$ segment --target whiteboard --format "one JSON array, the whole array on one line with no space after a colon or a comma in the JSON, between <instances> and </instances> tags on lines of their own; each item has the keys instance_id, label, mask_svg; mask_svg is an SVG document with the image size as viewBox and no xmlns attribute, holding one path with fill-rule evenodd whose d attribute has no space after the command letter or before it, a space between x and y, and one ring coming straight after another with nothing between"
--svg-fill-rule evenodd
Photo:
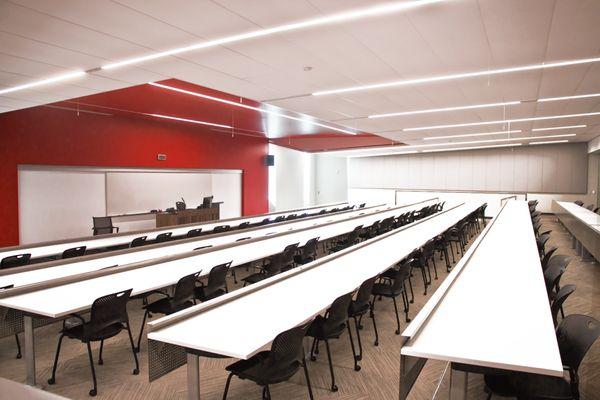
<instances>
[{"instance_id":1,"label":"whiteboard","mask_svg":"<svg viewBox=\"0 0 600 400\"><path fill-rule=\"evenodd\" d=\"M193 173L169 172L165 173L157 172L108 172L106 175L107 215L114 215L147 212L153 209L160 209L164 210L170 207L175 207L175 202L184 198L189 209L202 204L203 197L212 195L212 175L208 173Z\"/></svg>"},{"instance_id":2,"label":"whiteboard","mask_svg":"<svg viewBox=\"0 0 600 400\"><path fill-rule=\"evenodd\" d=\"M18 176L19 180L19 219L20 245L44 241L65 239L75 237L88 236L92 235L92 216L101 216L106 215L105 201L105 176L104 172L52 170L29 170L19 168Z\"/></svg>"}]
</instances>

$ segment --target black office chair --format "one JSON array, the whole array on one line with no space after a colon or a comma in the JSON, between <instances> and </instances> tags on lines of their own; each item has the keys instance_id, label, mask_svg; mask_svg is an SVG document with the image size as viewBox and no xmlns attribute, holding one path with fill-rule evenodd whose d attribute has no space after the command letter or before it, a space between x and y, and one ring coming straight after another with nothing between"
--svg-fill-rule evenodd
<instances>
[{"instance_id":1,"label":"black office chair","mask_svg":"<svg viewBox=\"0 0 600 400\"><path fill-rule=\"evenodd\" d=\"M147 243L147 236L143 236L135 238L130 242L130 243L129 247L132 248L143 246Z\"/></svg>"},{"instance_id":2,"label":"black office chair","mask_svg":"<svg viewBox=\"0 0 600 400\"><path fill-rule=\"evenodd\" d=\"M600 214L600 207L596 207L593 211L594 213L599 214Z\"/></svg>"},{"instance_id":3,"label":"black office chair","mask_svg":"<svg viewBox=\"0 0 600 400\"><path fill-rule=\"evenodd\" d=\"M589 316L577 314L572 314L563 319L556 332L560 354L563 365L563 369L569 373L569 379L544 375L517 372L508 374L485 374L484 379L489 394L488 400L495 394L506 397L516 397L523 400L538 400L579 399L579 384L578 369L589 349L600 336L600 322Z\"/></svg>"},{"instance_id":4,"label":"black office chair","mask_svg":"<svg viewBox=\"0 0 600 400\"><path fill-rule=\"evenodd\" d=\"M17 350L16 359L21 359L22 357L20 341L18 333L15 333L15 338ZM0 293L4 290L10 289L14 287L14 285L13 284L1 287L0 288ZM8 309L7 311L3 316L3 318L7 318L9 313Z\"/></svg>"},{"instance_id":5,"label":"black office chair","mask_svg":"<svg viewBox=\"0 0 600 400\"><path fill-rule=\"evenodd\" d=\"M549 299L551 302L555 300L558 292L560 291L560 280L566 269L571 261L571 257L564 255L555 255L549 260L547 269L544 272L544 278ZM561 315L564 319L564 313L561 306Z\"/></svg>"},{"instance_id":6,"label":"black office chair","mask_svg":"<svg viewBox=\"0 0 600 400\"><path fill-rule=\"evenodd\" d=\"M545 254L545 246L548 241L550 238L550 234L545 234L538 236L536 239L539 255L543 258Z\"/></svg>"},{"instance_id":7,"label":"black office chair","mask_svg":"<svg viewBox=\"0 0 600 400\"><path fill-rule=\"evenodd\" d=\"M213 267L209 272L208 280L206 284L199 280L200 286L195 288L195 297L201 301L207 301L228 293L228 289L226 280L226 276L232 263L231 261Z\"/></svg>"},{"instance_id":8,"label":"black office chair","mask_svg":"<svg viewBox=\"0 0 600 400\"><path fill-rule=\"evenodd\" d=\"M318 236L307 241L305 245L298 249L301 253L294 255L293 259L296 264L303 265L313 261L317 258L317 248L319 240ZM288 265L282 268L283 273L284 272L292 268Z\"/></svg>"},{"instance_id":9,"label":"black office chair","mask_svg":"<svg viewBox=\"0 0 600 400\"><path fill-rule=\"evenodd\" d=\"M203 198L203 202L202 205L197 207L198 208L211 208L212 206L212 202L214 198L214 196L208 196Z\"/></svg>"},{"instance_id":10,"label":"black office chair","mask_svg":"<svg viewBox=\"0 0 600 400\"><path fill-rule=\"evenodd\" d=\"M553 247L547 250L546 250L544 255L541 260L542 271L544 271L547 269L548 265L550 259L558 249L557 247Z\"/></svg>"},{"instance_id":11,"label":"black office chair","mask_svg":"<svg viewBox=\"0 0 600 400\"><path fill-rule=\"evenodd\" d=\"M361 239L366 240L368 240L377 236L379 228L380 221L375 221L375 222L370 225L370 226L365 228L359 235Z\"/></svg>"},{"instance_id":12,"label":"black office chair","mask_svg":"<svg viewBox=\"0 0 600 400\"><path fill-rule=\"evenodd\" d=\"M362 356L363 352L360 331L362 328L362 318L368 311L372 321L375 333L375 346L378 346L378 332L374 313L372 312L371 293L377 277L373 277L363 282L357 292L355 299L351 301L348 311L348 319L353 318L357 337L359 351L358 352L354 359L355 364L354 368L357 372L361 368L358 362L362 360ZM348 330L351 330L350 323L348 323Z\"/></svg>"},{"instance_id":13,"label":"black office chair","mask_svg":"<svg viewBox=\"0 0 600 400\"><path fill-rule=\"evenodd\" d=\"M359 225L354 228L351 232L340 239L334 242L329 250L330 254L331 253L337 252L356 244L360 241L360 235L363 229L363 225Z\"/></svg>"},{"instance_id":14,"label":"black office chair","mask_svg":"<svg viewBox=\"0 0 600 400\"><path fill-rule=\"evenodd\" d=\"M575 203L575 204L579 206L583 206L584 203L582 202L584 201L578 200L573 202Z\"/></svg>"},{"instance_id":15,"label":"black office chair","mask_svg":"<svg viewBox=\"0 0 600 400\"><path fill-rule=\"evenodd\" d=\"M576 287L575 285L570 284L562 287L557 293L551 305L551 311L555 327L558 326L558 312L563 309L563 305L567 298L575 291Z\"/></svg>"},{"instance_id":16,"label":"black office chair","mask_svg":"<svg viewBox=\"0 0 600 400\"><path fill-rule=\"evenodd\" d=\"M154 241L154 243L161 243L165 242L170 241L172 236L172 232L166 232L158 235L156 237Z\"/></svg>"},{"instance_id":17,"label":"black office chair","mask_svg":"<svg viewBox=\"0 0 600 400\"><path fill-rule=\"evenodd\" d=\"M435 238L427 241L423 246L421 251L423 260L427 264L429 270L429 261L431 260L434 268L435 278L437 281L438 277L437 268L435 260ZM429 279L431 280L431 275Z\"/></svg>"},{"instance_id":18,"label":"black office chair","mask_svg":"<svg viewBox=\"0 0 600 400\"><path fill-rule=\"evenodd\" d=\"M329 343L329 339L338 339L346 329L348 317L348 310L352 300L353 291L337 298L326 312L325 317L318 315L313 321L307 331L307 336L312 337L313 341L311 348L311 360L315 362L318 351L318 347L319 341L324 341L326 348L328 358L331 377L331 391L335 392L339 389L335 383L335 378ZM351 334L351 330L348 330L352 350L354 359L356 359L356 353L353 340Z\"/></svg>"},{"instance_id":19,"label":"black office chair","mask_svg":"<svg viewBox=\"0 0 600 400\"><path fill-rule=\"evenodd\" d=\"M140 349L140 345L147 317L152 313L156 313L165 315L169 315L182 310L196 304L195 293L195 286L197 278L201 271L182 277L176 284L173 296L169 296L167 293L161 292L155 292L163 295L164 297L151 303L150 303L143 307L145 310L135 350L138 353Z\"/></svg>"},{"instance_id":20,"label":"black office chair","mask_svg":"<svg viewBox=\"0 0 600 400\"><path fill-rule=\"evenodd\" d=\"M269 257L268 262L260 267L259 272L254 273L243 278L242 281L244 282L243 286L256 283L275 275L281 272L284 255L283 253L279 253Z\"/></svg>"},{"instance_id":21,"label":"black office chair","mask_svg":"<svg viewBox=\"0 0 600 400\"><path fill-rule=\"evenodd\" d=\"M292 220L297 219L297 214L292 214L288 215L285 219L287 221L288 221Z\"/></svg>"},{"instance_id":22,"label":"black office chair","mask_svg":"<svg viewBox=\"0 0 600 400\"><path fill-rule=\"evenodd\" d=\"M119 228L112 225L112 217L93 217L93 235L110 234L114 233L116 230L117 234L119 232Z\"/></svg>"},{"instance_id":23,"label":"black office chair","mask_svg":"<svg viewBox=\"0 0 600 400\"><path fill-rule=\"evenodd\" d=\"M186 236L187 238L191 238L201 236L202 232L202 228L198 228L196 229L192 229L187 232Z\"/></svg>"},{"instance_id":24,"label":"black office chair","mask_svg":"<svg viewBox=\"0 0 600 400\"><path fill-rule=\"evenodd\" d=\"M464 255L465 249L467 242L466 234L467 227L467 223L463 220L457 224L457 226L450 228L447 238L447 242L451 245L450 246L454 258L454 248L453 244L456 244L456 254L460 252L461 256Z\"/></svg>"},{"instance_id":25,"label":"black office chair","mask_svg":"<svg viewBox=\"0 0 600 400\"><path fill-rule=\"evenodd\" d=\"M440 260L444 258L446 264L447 272L450 272L451 266L449 259L448 249L448 243L447 236L449 236L449 231L447 231L439 235L434 238L434 250L439 252ZM454 263L454 254L452 254L453 258Z\"/></svg>"},{"instance_id":26,"label":"black office chair","mask_svg":"<svg viewBox=\"0 0 600 400\"><path fill-rule=\"evenodd\" d=\"M416 269L420 269L422 278L423 279L424 291L423 295L427 295L428 286L432 284L430 267L424 258L421 250L417 249L411 253L408 258L411 270Z\"/></svg>"},{"instance_id":27,"label":"black office chair","mask_svg":"<svg viewBox=\"0 0 600 400\"><path fill-rule=\"evenodd\" d=\"M393 302L397 324L396 335L400 335L400 323L396 297L401 295L403 301L405 317L405 321L409 323L410 319L408 316L409 308L409 302L405 284L405 281L410 274L410 269L414 259L412 259L401 265L397 268L392 268L387 271L385 275L382 275L379 281L373 285L372 294L374 296L373 300L372 313L374 314L375 297L382 297L391 298Z\"/></svg>"},{"instance_id":28,"label":"black office chair","mask_svg":"<svg viewBox=\"0 0 600 400\"><path fill-rule=\"evenodd\" d=\"M380 222L380 223L377 229L377 235L380 235L388 232L392 230L394 226L395 218L393 217L389 217L384 219Z\"/></svg>"},{"instance_id":29,"label":"black office chair","mask_svg":"<svg viewBox=\"0 0 600 400\"><path fill-rule=\"evenodd\" d=\"M308 328L308 323L304 326L295 327L279 334L275 338L272 343L270 351L263 351L253 356L246 360L240 360L226 367L226 371L229 372L222 400L226 400L231 380L234 375L242 379L250 380L263 388L262 398L270 400L271 398L269 386L275 384L289 380L302 367L304 371L308 389L309 397L312 400L313 396L311 385L304 353L303 342L304 337Z\"/></svg>"},{"instance_id":30,"label":"black office chair","mask_svg":"<svg viewBox=\"0 0 600 400\"><path fill-rule=\"evenodd\" d=\"M249 227L250 223L249 221L244 221L246 222L243 222L239 224L237 229L245 229Z\"/></svg>"},{"instance_id":31,"label":"black office chair","mask_svg":"<svg viewBox=\"0 0 600 400\"><path fill-rule=\"evenodd\" d=\"M52 371L52 375L48 382L50 385L55 384L55 377L62 341L65 336L69 338L78 340L87 345L88 354L93 381L93 388L89 392L90 397L97 395L97 383L91 346L91 342L95 342L100 341L99 364L103 364L102 354L104 341L117 335L122 331L126 330L128 334L135 362L134 376L139 374L139 365L135 349L128 316L126 306L130 296L132 289L123 291L100 297L93 302L91 309L89 322L80 315L76 314L71 315L81 322L73 326L68 326L65 319L63 322L63 327L59 339Z\"/></svg>"},{"instance_id":32,"label":"black office chair","mask_svg":"<svg viewBox=\"0 0 600 400\"><path fill-rule=\"evenodd\" d=\"M212 232L215 233L219 233L226 232L230 230L232 230L231 229L230 225L222 225L220 226L216 226L214 227Z\"/></svg>"},{"instance_id":33,"label":"black office chair","mask_svg":"<svg viewBox=\"0 0 600 400\"><path fill-rule=\"evenodd\" d=\"M86 246L81 246L77 247L64 250L61 257L62 259L66 259L83 256L84 255L86 250Z\"/></svg>"},{"instance_id":34,"label":"black office chair","mask_svg":"<svg viewBox=\"0 0 600 400\"><path fill-rule=\"evenodd\" d=\"M26 253L5 257L0 262L0 270L5 269L23 266L29 264L31 257L31 253Z\"/></svg>"}]
</instances>

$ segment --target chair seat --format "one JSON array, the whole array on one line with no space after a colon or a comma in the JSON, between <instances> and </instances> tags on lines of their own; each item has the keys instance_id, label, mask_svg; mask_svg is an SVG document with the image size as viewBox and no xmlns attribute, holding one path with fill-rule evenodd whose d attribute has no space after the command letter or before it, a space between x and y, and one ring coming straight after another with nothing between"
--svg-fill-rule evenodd
<instances>
[{"instance_id":1,"label":"chair seat","mask_svg":"<svg viewBox=\"0 0 600 400\"><path fill-rule=\"evenodd\" d=\"M519 373L514 375L510 378L512 386L515 390L516 396L520 399L535 399L537 400L546 399L550 400L573 399L570 382L565 378L547 376L543 375ZM564 374L568 377L568 372Z\"/></svg>"},{"instance_id":2,"label":"chair seat","mask_svg":"<svg viewBox=\"0 0 600 400\"><path fill-rule=\"evenodd\" d=\"M254 273L242 279L243 281L251 284L259 282L269 277L268 276L268 275L264 273Z\"/></svg>"},{"instance_id":3,"label":"chair seat","mask_svg":"<svg viewBox=\"0 0 600 400\"><path fill-rule=\"evenodd\" d=\"M299 255L295 255L294 257L294 261L298 264L306 264L315 260L314 259L313 257L303 257Z\"/></svg>"},{"instance_id":4,"label":"chair seat","mask_svg":"<svg viewBox=\"0 0 600 400\"><path fill-rule=\"evenodd\" d=\"M358 305L354 300L350 305L348 314L350 317L354 317L362 315L366 313L369 309L370 308L369 303L364 303L360 305Z\"/></svg>"},{"instance_id":5,"label":"chair seat","mask_svg":"<svg viewBox=\"0 0 600 400\"><path fill-rule=\"evenodd\" d=\"M226 371L231 372L236 375L241 379L247 379L262 385L274 384L288 380L292 376L294 375L301 365L299 361L292 362L284 368L279 368L273 369L263 363L271 351L263 351L246 360L240 360L226 367Z\"/></svg>"},{"instance_id":6,"label":"chair seat","mask_svg":"<svg viewBox=\"0 0 600 400\"><path fill-rule=\"evenodd\" d=\"M390 284L384 283L377 283L373 285L372 294L378 296L382 296L387 297L396 296L402 293L402 286L400 286L400 289L396 292L394 292L393 288Z\"/></svg>"},{"instance_id":7,"label":"chair seat","mask_svg":"<svg viewBox=\"0 0 600 400\"><path fill-rule=\"evenodd\" d=\"M207 301L215 298L225 294L227 292L222 288L212 288L208 286L201 286L195 288L195 297L203 301Z\"/></svg>"},{"instance_id":8,"label":"chair seat","mask_svg":"<svg viewBox=\"0 0 600 400\"><path fill-rule=\"evenodd\" d=\"M321 340L333 338L337 338L343 333L346 328L345 322L338 326L334 327L325 327L326 319L321 316L317 316L314 320L309 327L306 335Z\"/></svg>"},{"instance_id":9,"label":"chair seat","mask_svg":"<svg viewBox=\"0 0 600 400\"><path fill-rule=\"evenodd\" d=\"M158 313L168 315L180 311L193 305L192 301L187 301L179 305L174 305L171 298L165 297L151 303L144 307L147 310L152 313Z\"/></svg>"},{"instance_id":10,"label":"chair seat","mask_svg":"<svg viewBox=\"0 0 600 400\"><path fill-rule=\"evenodd\" d=\"M64 335L72 339L76 339L84 342L99 341L111 338L115 336L121 332L121 330L126 329L123 324L119 322L108 326L95 334L95 335L87 337L86 333L87 329L85 328L89 325L89 321L85 323L81 324L70 327L63 330Z\"/></svg>"}]
</instances>

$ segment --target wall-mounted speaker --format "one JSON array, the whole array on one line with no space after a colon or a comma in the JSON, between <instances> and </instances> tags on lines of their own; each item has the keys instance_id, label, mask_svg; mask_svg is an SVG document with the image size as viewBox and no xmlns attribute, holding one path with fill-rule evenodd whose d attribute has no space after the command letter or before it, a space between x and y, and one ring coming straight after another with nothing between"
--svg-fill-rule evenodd
<instances>
[{"instance_id":1,"label":"wall-mounted speaker","mask_svg":"<svg viewBox=\"0 0 600 400\"><path fill-rule=\"evenodd\" d=\"M266 166L274 166L274 155L266 155L264 158L265 167Z\"/></svg>"}]
</instances>

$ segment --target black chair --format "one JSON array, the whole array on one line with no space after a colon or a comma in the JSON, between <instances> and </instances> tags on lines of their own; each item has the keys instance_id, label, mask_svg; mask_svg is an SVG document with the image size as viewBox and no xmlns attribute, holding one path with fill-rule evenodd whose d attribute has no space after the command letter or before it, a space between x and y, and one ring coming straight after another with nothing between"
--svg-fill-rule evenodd
<instances>
[{"instance_id":1,"label":"black chair","mask_svg":"<svg viewBox=\"0 0 600 400\"><path fill-rule=\"evenodd\" d=\"M393 302L397 324L396 335L400 335L400 323L396 297L401 295L403 301L405 317L405 321L409 323L410 319L408 316L409 308L409 302L405 284L405 280L408 279L410 272L411 265L414 261L410 260L396 268L389 269L384 275L382 275L379 281L373 285L372 291L373 299L371 312L374 314L375 297L382 297L391 298Z\"/></svg>"},{"instance_id":2,"label":"black chair","mask_svg":"<svg viewBox=\"0 0 600 400\"><path fill-rule=\"evenodd\" d=\"M307 241L305 245L299 248L300 254L294 255L293 259L295 263L301 265L306 264L313 261L317 258L317 248L319 240L318 236ZM285 270L291 269L286 266L282 268L282 271L287 271Z\"/></svg>"},{"instance_id":3,"label":"black chair","mask_svg":"<svg viewBox=\"0 0 600 400\"><path fill-rule=\"evenodd\" d=\"M395 218L393 217L389 217L382 220L377 229L377 234L380 235L388 232L392 230L394 226Z\"/></svg>"},{"instance_id":4,"label":"black chair","mask_svg":"<svg viewBox=\"0 0 600 400\"><path fill-rule=\"evenodd\" d=\"M21 359L22 357L20 341L18 333L15 334L15 338L17 350L16 358L18 359ZM10 289L14 287L14 285L13 284L1 287L0 288L0 292L4 290ZM3 316L5 317L8 315L6 314Z\"/></svg>"},{"instance_id":5,"label":"black chair","mask_svg":"<svg viewBox=\"0 0 600 400\"><path fill-rule=\"evenodd\" d=\"M557 247L553 247L546 251L545 252L545 253L541 260L542 270L544 271L547 269L548 265L548 263L550 259L558 249Z\"/></svg>"},{"instance_id":6,"label":"black chair","mask_svg":"<svg viewBox=\"0 0 600 400\"><path fill-rule=\"evenodd\" d=\"M63 322L63 327L59 339L51 377L47 382L51 385L55 383L55 377L62 341L65 336L69 338L78 340L87 345L88 354L93 381L93 388L89 392L90 397L97 395L97 383L91 346L91 342L96 342L100 340L99 365L103 364L102 354L104 341L117 335L122 331L126 330L128 334L135 362L134 376L139 374L139 365L135 349L126 307L131 293L132 289L123 291L100 297L93 302L91 309L89 321L86 322L82 316L77 314L71 314L75 318L81 322L73 326L68 326L65 319Z\"/></svg>"},{"instance_id":7,"label":"black chair","mask_svg":"<svg viewBox=\"0 0 600 400\"><path fill-rule=\"evenodd\" d=\"M594 209L594 204L590 204L586 206L585 207L585 208L591 211Z\"/></svg>"},{"instance_id":8,"label":"black chair","mask_svg":"<svg viewBox=\"0 0 600 400\"><path fill-rule=\"evenodd\" d=\"M582 202L584 201L578 200L573 202L575 203L575 204L579 206L583 206L584 203Z\"/></svg>"},{"instance_id":9,"label":"black chair","mask_svg":"<svg viewBox=\"0 0 600 400\"><path fill-rule=\"evenodd\" d=\"M427 295L427 290L429 285L431 285L431 273L430 268L428 264L425 260L421 251L422 250L415 250L408 258L410 262L409 262L411 269L411 274L413 269L419 269L421 272L424 288L424 295Z\"/></svg>"},{"instance_id":10,"label":"black chair","mask_svg":"<svg viewBox=\"0 0 600 400\"><path fill-rule=\"evenodd\" d=\"M189 238L197 237L201 235L202 233L202 228L198 228L196 229L192 229L187 232L186 237Z\"/></svg>"},{"instance_id":11,"label":"black chair","mask_svg":"<svg viewBox=\"0 0 600 400\"><path fill-rule=\"evenodd\" d=\"M245 229L249 227L250 223L249 221L244 221L246 222L243 222L239 224L237 229Z\"/></svg>"},{"instance_id":12,"label":"black chair","mask_svg":"<svg viewBox=\"0 0 600 400\"><path fill-rule=\"evenodd\" d=\"M143 246L147 243L147 236L143 236L135 238L130 242L130 243L129 247L132 248Z\"/></svg>"},{"instance_id":13,"label":"black chair","mask_svg":"<svg viewBox=\"0 0 600 400\"><path fill-rule=\"evenodd\" d=\"M119 228L112 225L112 218L107 216L108 217L93 217L93 235L110 234L114 233L115 229L118 234Z\"/></svg>"},{"instance_id":14,"label":"black chair","mask_svg":"<svg viewBox=\"0 0 600 400\"><path fill-rule=\"evenodd\" d=\"M228 225L223 225L219 226L216 226L214 227L212 232L215 233L220 233L225 232L231 230L231 227Z\"/></svg>"},{"instance_id":15,"label":"black chair","mask_svg":"<svg viewBox=\"0 0 600 400\"><path fill-rule=\"evenodd\" d=\"M366 205L366 203L362 203L357 207L360 209L364 208Z\"/></svg>"},{"instance_id":16,"label":"black chair","mask_svg":"<svg viewBox=\"0 0 600 400\"><path fill-rule=\"evenodd\" d=\"M593 211L595 213L599 214L600 212L600 207L596 207Z\"/></svg>"},{"instance_id":17,"label":"black chair","mask_svg":"<svg viewBox=\"0 0 600 400\"><path fill-rule=\"evenodd\" d=\"M446 264L447 272L451 271L451 265L449 261L448 249L447 248L448 246L447 235L449 235L449 231L447 231L442 234L435 237L434 240L434 250L439 252L440 256L440 260L444 258ZM454 254L452 254L453 258L454 263Z\"/></svg>"},{"instance_id":18,"label":"black chair","mask_svg":"<svg viewBox=\"0 0 600 400\"><path fill-rule=\"evenodd\" d=\"M161 292L155 292L163 295L164 297L151 303L150 303L143 307L145 310L135 351L139 353L142 336L145 326L145 322L148 316L152 313L156 313L165 315L169 315L182 310L196 304L195 293L195 286L197 278L201 271L182 277L176 284L173 296L169 296L168 294Z\"/></svg>"},{"instance_id":19,"label":"black chair","mask_svg":"<svg viewBox=\"0 0 600 400\"><path fill-rule=\"evenodd\" d=\"M311 360L315 362L318 351L318 345L320 341L324 341L326 348L328 358L331 377L331 391L335 392L339 389L335 383L335 378L329 343L329 339L338 339L346 329L348 317L348 310L352 300L353 291L337 298L326 312L325 317L318 315L313 321L308 329L307 336L312 337L313 341L311 348ZM356 353L350 329L348 331L354 359L356 359Z\"/></svg>"},{"instance_id":20,"label":"black chair","mask_svg":"<svg viewBox=\"0 0 600 400\"><path fill-rule=\"evenodd\" d=\"M272 343L270 351L263 351L258 353L246 360L240 360L226 367L226 371L229 372L222 400L226 400L231 380L234 375L242 379L250 380L263 388L262 398L270 400L271 398L269 386L275 384L289 380L302 367L304 371L308 389L309 397L312 400L313 396L311 385L304 353L303 342L304 337L308 328L308 323L305 326L295 327L276 336Z\"/></svg>"},{"instance_id":21,"label":"black chair","mask_svg":"<svg viewBox=\"0 0 600 400\"><path fill-rule=\"evenodd\" d=\"M157 235L154 241L154 243L162 243L171 240L172 234L172 232L167 232Z\"/></svg>"},{"instance_id":22,"label":"black chair","mask_svg":"<svg viewBox=\"0 0 600 400\"><path fill-rule=\"evenodd\" d=\"M600 335L600 322L589 316L577 314L573 314L566 317L561 323L556 332L560 354L564 369L570 375L568 380L563 377L554 377L543 375L524 373L520 373L485 375L484 380L489 392L488 400L495 394L507 397L516 397L522 400L538 400L579 399L579 384L578 369L587 352Z\"/></svg>"},{"instance_id":23,"label":"black chair","mask_svg":"<svg viewBox=\"0 0 600 400\"><path fill-rule=\"evenodd\" d=\"M373 277L363 282L357 292L355 299L351 301L348 311L348 319L353 318L357 337L359 350L354 359L355 363L354 369L357 371L361 369L358 361L362 360L362 343L360 333L361 328L362 330L362 318L368 311L373 324L375 335L375 346L378 346L378 334L375 316L372 310L371 293L377 277ZM348 322L348 330L351 330L350 325Z\"/></svg>"},{"instance_id":24,"label":"black chair","mask_svg":"<svg viewBox=\"0 0 600 400\"><path fill-rule=\"evenodd\" d=\"M70 258L79 257L84 255L86 250L86 246L80 246L78 247L72 248L64 250L61 257L62 259L66 259Z\"/></svg>"},{"instance_id":25,"label":"black chair","mask_svg":"<svg viewBox=\"0 0 600 400\"><path fill-rule=\"evenodd\" d=\"M205 284L200 280L200 286L195 288L195 297L203 302L220 296L229 292L228 291L226 277L232 262L232 261L215 266L210 270L207 283Z\"/></svg>"},{"instance_id":26,"label":"black chair","mask_svg":"<svg viewBox=\"0 0 600 400\"><path fill-rule=\"evenodd\" d=\"M335 241L329 251L331 253L339 251L356 244L359 242L360 238L359 236L363 229L363 225L359 225L354 228L349 234L339 240Z\"/></svg>"},{"instance_id":27,"label":"black chair","mask_svg":"<svg viewBox=\"0 0 600 400\"><path fill-rule=\"evenodd\" d=\"M447 237L447 241L450 245L451 250L454 255L454 249L453 245L455 242L457 247L456 252L457 255L460 249L460 254L464 256L465 248L467 241L466 234L467 226L467 222L461 221L454 227L449 229L449 232Z\"/></svg>"},{"instance_id":28,"label":"black chair","mask_svg":"<svg viewBox=\"0 0 600 400\"><path fill-rule=\"evenodd\" d=\"M279 253L270 257L267 263L261 266L259 272L254 273L243 278L242 281L244 282L243 286L256 283L275 275L281 272L283 259L284 257L283 253Z\"/></svg>"},{"instance_id":29,"label":"black chair","mask_svg":"<svg viewBox=\"0 0 600 400\"><path fill-rule=\"evenodd\" d=\"M297 214L292 214L288 215L285 219L287 221L288 221L292 220L297 219Z\"/></svg>"},{"instance_id":30,"label":"black chair","mask_svg":"<svg viewBox=\"0 0 600 400\"><path fill-rule=\"evenodd\" d=\"M281 271L286 271L294 267L294 257L298 251L299 243L295 243L289 245L285 247L282 253L281 266Z\"/></svg>"},{"instance_id":31,"label":"black chair","mask_svg":"<svg viewBox=\"0 0 600 400\"><path fill-rule=\"evenodd\" d=\"M548 234L542 234L536 238L537 248L538 246L538 251L540 255L542 258L545 254L545 246L549 239L550 239L550 235Z\"/></svg>"},{"instance_id":32,"label":"black chair","mask_svg":"<svg viewBox=\"0 0 600 400\"><path fill-rule=\"evenodd\" d=\"M214 196L208 196L203 198L203 202L202 205L197 207L198 208L211 208L212 206L212 202L214 198Z\"/></svg>"},{"instance_id":33,"label":"black chair","mask_svg":"<svg viewBox=\"0 0 600 400\"><path fill-rule=\"evenodd\" d=\"M251 262L234 267L231 267L231 275L233 279L235 284L239 283L238 282L236 272L236 268L241 267L246 267L246 270L248 270L251 264ZM239 242L251 239L251 237L244 237L236 239L236 242Z\"/></svg>"},{"instance_id":34,"label":"black chair","mask_svg":"<svg viewBox=\"0 0 600 400\"><path fill-rule=\"evenodd\" d=\"M359 234L360 238L364 240L368 240L375 237L377 235L379 228L380 221L375 221L372 225L363 229L362 233Z\"/></svg>"},{"instance_id":35,"label":"black chair","mask_svg":"<svg viewBox=\"0 0 600 400\"><path fill-rule=\"evenodd\" d=\"M285 221L286 217L287 216L277 216L273 221L273 223L277 223Z\"/></svg>"},{"instance_id":36,"label":"black chair","mask_svg":"<svg viewBox=\"0 0 600 400\"><path fill-rule=\"evenodd\" d=\"M431 260L433 264L435 276L436 281L438 279L437 266L436 268L435 257L435 238L427 241L423 246L421 251L422 253L422 257L424 262L428 264L428 270L429 268L429 261ZM431 276L430 279L431 281Z\"/></svg>"},{"instance_id":37,"label":"black chair","mask_svg":"<svg viewBox=\"0 0 600 400\"><path fill-rule=\"evenodd\" d=\"M3 269L18 267L23 266L29 264L31 257L31 253L24 253L26 254L21 254L10 256L3 258L0 262L0 270Z\"/></svg>"},{"instance_id":38,"label":"black chair","mask_svg":"<svg viewBox=\"0 0 600 400\"><path fill-rule=\"evenodd\" d=\"M554 300L551 305L551 312L553 319L555 327L558 326L558 312L563 309L563 304L570 295L575 291L576 287L575 285L570 284L564 286L558 291Z\"/></svg>"}]
</instances>

